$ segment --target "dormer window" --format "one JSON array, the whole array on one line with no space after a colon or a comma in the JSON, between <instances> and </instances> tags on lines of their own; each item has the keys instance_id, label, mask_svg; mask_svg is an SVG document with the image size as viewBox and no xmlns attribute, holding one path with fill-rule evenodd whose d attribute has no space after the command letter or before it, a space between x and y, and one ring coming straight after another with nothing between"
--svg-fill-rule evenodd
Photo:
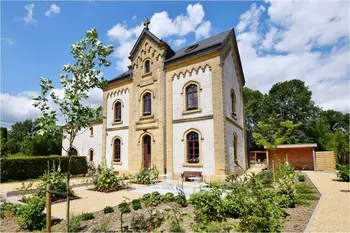
<instances>
[{"instance_id":1,"label":"dormer window","mask_svg":"<svg viewBox=\"0 0 350 233\"><path fill-rule=\"evenodd\" d=\"M145 70L145 74L150 73L151 69L150 64L150 60L146 60L145 62L145 66L144 64L145 68L144 72Z\"/></svg>"}]
</instances>

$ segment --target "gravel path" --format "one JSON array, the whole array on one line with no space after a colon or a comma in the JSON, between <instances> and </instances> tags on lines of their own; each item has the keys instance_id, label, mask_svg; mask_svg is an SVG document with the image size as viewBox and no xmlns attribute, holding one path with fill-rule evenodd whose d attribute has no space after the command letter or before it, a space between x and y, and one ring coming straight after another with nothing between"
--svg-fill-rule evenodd
<instances>
[{"instance_id":1,"label":"gravel path","mask_svg":"<svg viewBox=\"0 0 350 233\"><path fill-rule=\"evenodd\" d=\"M350 232L350 183L344 182L335 181L337 175L333 172L307 172L307 174L311 180L321 193L322 194L319 205L311 222L309 232Z\"/></svg>"}]
</instances>

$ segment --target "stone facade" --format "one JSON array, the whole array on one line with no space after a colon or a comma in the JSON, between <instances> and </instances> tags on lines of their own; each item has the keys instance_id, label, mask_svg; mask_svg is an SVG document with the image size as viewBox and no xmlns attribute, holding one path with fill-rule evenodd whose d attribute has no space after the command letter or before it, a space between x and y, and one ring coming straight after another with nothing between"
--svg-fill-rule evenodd
<instances>
[{"instance_id":1,"label":"stone facade","mask_svg":"<svg viewBox=\"0 0 350 233\"><path fill-rule=\"evenodd\" d=\"M213 178L223 178L239 166L246 168L247 162L245 143L243 96L242 90L244 82L237 46L233 30L227 32L228 36L222 43L221 49L213 49L168 62L169 57L176 55L167 44L157 38L145 28L130 54L131 64L129 68L132 74L128 76L110 81L103 91L103 121L93 126L100 135L94 134L95 145L89 142L93 139L78 136L74 145L80 155L88 155L88 146L95 151L94 161L98 164L105 160L106 165L121 173L136 173L149 164L157 167L161 174L166 173L178 176L185 171L200 171L205 176L209 176ZM197 90L198 103L195 109L188 109L187 88L191 85L196 86ZM188 134L194 131L198 137L196 144L195 161L189 160L188 154L192 144L188 144ZM146 99L151 95L151 113L147 109ZM120 119L116 115L116 108L121 108ZM120 145L116 151L115 143L117 138ZM116 161L116 153L121 156ZM150 137L150 143L144 141ZM234 91L234 104L232 95Z\"/></svg>"}]
</instances>

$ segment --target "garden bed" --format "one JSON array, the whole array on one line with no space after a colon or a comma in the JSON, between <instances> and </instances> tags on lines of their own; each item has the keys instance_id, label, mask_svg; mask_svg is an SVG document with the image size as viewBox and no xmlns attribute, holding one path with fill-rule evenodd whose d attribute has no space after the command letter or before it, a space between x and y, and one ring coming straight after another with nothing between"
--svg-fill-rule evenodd
<instances>
[{"instance_id":1,"label":"garden bed","mask_svg":"<svg viewBox=\"0 0 350 233\"><path fill-rule=\"evenodd\" d=\"M156 218L159 223L155 229L159 232L171 232L171 225L169 219L176 215L182 218L181 226L185 232L194 232L193 226L198 226L198 209L199 207L195 207L196 203L208 202L210 208L214 208L213 211L217 211L216 207L209 202L216 201L209 196L214 194L210 193L203 195L198 195L185 207L176 207L175 202L182 204L175 199L169 200L166 195L153 194L144 195L142 203L142 209L133 210L133 204L129 203L131 212L126 211L122 216L123 222L123 231L135 232L146 231L150 231L150 222L154 223ZM283 211L286 215L279 231L286 232L303 232L307 225L317 204L320 195L317 190L313 185L307 175L305 175L303 183L297 179L295 184L297 192L301 197L294 208L288 208ZM87 217L84 222L81 216L71 218L71 222L76 223L75 231L80 232L121 232L121 210L120 205L108 208L108 213L102 210L92 213L85 213ZM210 223L210 228L206 228L206 231L215 232L219 230L227 232L235 232L235 230L241 220L240 218L224 217L221 222L220 217ZM1 231L24 231L19 228L15 218L10 216L3 219L1 226ZM65 221L53 223L52 232L58 232L65 231ZM135 217L139 219L138 223L141 228L135 228ZM216 215L209 208L210 215ZM152 212L153 220L149 220ZM131 200L125 199L129 202Z\"/></svg>"}]
</instances>

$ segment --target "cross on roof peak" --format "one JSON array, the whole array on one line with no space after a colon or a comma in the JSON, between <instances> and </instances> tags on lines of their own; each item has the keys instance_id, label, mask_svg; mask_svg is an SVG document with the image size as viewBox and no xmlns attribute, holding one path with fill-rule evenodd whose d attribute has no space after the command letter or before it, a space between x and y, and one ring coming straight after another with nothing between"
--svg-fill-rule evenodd
<instances>
[{"instance_id":1,"label":"cross on roof peak","mask_svg":"<svg viewBox=\"0 0 350 233\"><path fill-rule=\"evenodd\" d=\"M149 26L150 22L148 18L147 17L144 23L144 27L145 29L149 29Z\"/></svg>"}]
</instances>

